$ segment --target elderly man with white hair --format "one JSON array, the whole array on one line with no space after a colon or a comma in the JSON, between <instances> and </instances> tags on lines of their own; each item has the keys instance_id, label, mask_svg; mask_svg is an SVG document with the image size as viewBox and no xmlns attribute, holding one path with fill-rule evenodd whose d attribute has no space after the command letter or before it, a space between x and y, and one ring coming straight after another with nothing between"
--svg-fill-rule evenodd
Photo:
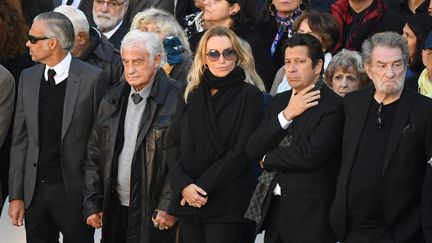
<instances>
[{"instance_id":1,"label":"elderly man with white hair","mask_svg":"<svg viewBox=\"0 0 432 243\"><path fill-rule=\"evenodd\" d=\"M130 27L130 24L128 20L127 14L129 6L129 0L94 0L93 3L93 10L92 8L93 19L97 27L110 41L116 48L120 48L120 43L123 38L127 33Z\"/></svg>"},{"instance_id":2,"label":"elderly man with white hair","mask_svg":"<svg viewBox=\"0 0 432 243\"><path fill-rule=\"evenodd\" d=\"M166 135L172 121L177 106L177 102L182 95L182 89L181 84L168 78L162 68L165 62L164 48L160 39L156 34L133 30L126 35L122 42L121 52L126 82L119 83L106 94L102 101L88 145L88 159L85 166L84 215L88 224L95 228L102 227L102 237L105 242L119 243L123 242L166 243L175 242L176 218L167 214L171 191L167 175L166 154Z\"/></svg>"},{"instance_id":3,"label":"elderly man with white hair","mask_svg":"<svg viewBox=\"0 0 432 243\"><path fill-rule=\"evenodd\" d=\"M71 54L76 57L103 70L108 76L110 80L110 84L112 85L119 81L123 72L123 68L119 51L114 46L100 31L95 28L90 28L88 21L85 15L82 11L71 6L63 5L54 9L54 11L64 14L73 24L75 35L75 39L73 47L71 50Z\"/></svg>"}]
</instances>

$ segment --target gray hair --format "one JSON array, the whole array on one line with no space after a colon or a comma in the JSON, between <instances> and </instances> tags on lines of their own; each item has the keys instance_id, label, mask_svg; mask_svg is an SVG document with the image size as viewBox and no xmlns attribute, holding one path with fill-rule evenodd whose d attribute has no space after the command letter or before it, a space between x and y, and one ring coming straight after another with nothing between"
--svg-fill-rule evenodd
<instances>
[{"instance_id":1,"label":"gray hair","mask_svg":"<svg viewBox=\"0 0 432 243\"><path fill-rule=\"evenodd\" d=\"M141 24L154 24L159 27L164 37L172 35L179 37L181 41L184 48L190 51L190 48L188 40L182 28L177 21L173 15L163 10L154 8L150 8L138 13L137 13L133 19L131 26L131 30L139 29Z\"/></svg>"},{"instance_id":2,"label":"gray hair","mask_svg":"<svg viewBox=\"0 0 432 243\"><path fill-rule=\"evenodd\" d=\"M397 48L401 50L402 54L403 60L405 67L408 65L409 56L409 52L407 42L399 33L393 32L388 31L386 32L378 33L367 39L363 42L362 47L362 58L363 64L371 64L372 53L375 47L382 46L392 48Z\"/></svg>"},{"instance_id":3,"label":"gray hair","mask_svg":"<svg viewBox=\"0 0 432 243\"><path fill-rule=\"evenodd\" d=\"M89 24L87 18L84 13L80 10L71 6L66 5L62 5L55 8L54 12L62 13L72 22L74 29L76 35L79 32L83 32L87 34L89 34Z\"/></svg>"},{"instance_id":4,"label":"gray hair","mask_svg":"<svg viewBox=\"0 0 432 243\"><path fill-rule=\"evenodd\" d=\"M125 49L137 48L146 50L149 54L150 63L153 64L154 56L161 55L161 60L160 67L163 67L166 63L166 56L164 50L163 44L159 37L155 33L147 32L142 32L139 30L132 30L126 34L121 43L121 52Z\"/></svg>"},{"instance_id":5,"label":"gray hair","mask_svg":"<svg viewBox=\"0 0 432 243\"><path fill-rule=\"evenodd\" d=\"M50 12L45 12L38 15L34 18L33 22L40 21L44 21L45 33L46 37L51 38L56 38L59 42L63 50L68 51L72 49L74 42L75 35L73 26L70 20L64 15L60 13L54 12L48 11Z\"/></svg>"},{"instance_id":6,"label":"gray hair","mask_svg":"<svg viewBox=\"0 0 432 243\"><path fill-rule=\"evenodd\" d=\"M351 68L355 71L359 79L360 83L360 87L365 86L369 80L367 75L363 66L362 59L361 55L356 51L352 51L344 49L338 53L334 56L332 58L326 69L325 74L325 80L328 85L332 87L332 80L337 68L341 68L344 72Z\"/></svg>"}]
</instances>

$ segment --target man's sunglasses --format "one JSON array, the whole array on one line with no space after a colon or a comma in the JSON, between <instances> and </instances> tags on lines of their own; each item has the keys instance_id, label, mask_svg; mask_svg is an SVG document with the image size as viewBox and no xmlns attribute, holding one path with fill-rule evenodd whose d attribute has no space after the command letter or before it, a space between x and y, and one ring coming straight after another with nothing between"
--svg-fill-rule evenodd
<instances>
[{"instance_id":1,"label":"man's sunglasses","mask_svg":"<svg viewBox=\"0 0 432 243\"><path fill-rule=\"evenodd\" d=\"M225 60L229 60L230 61L234 60L237 56L237 54L235 50L231 48L229 48L222 51L224 52L220 53L218 50L210 49L206 55L207 55L209 60L213 62L218 61L221 55L222 55Z\"/></svg>"},{"instance_id":2,"label":"man's sunglasses","mask_svg":"<svg viewBox=\"0 0 432 243\"><path fill-rule=\"evenodd\" d=\"M48 37L38 37L30 35L28 35L28 40L31 44L35 44L40 40L51 39Z\"/></svg>"}]
</instances>

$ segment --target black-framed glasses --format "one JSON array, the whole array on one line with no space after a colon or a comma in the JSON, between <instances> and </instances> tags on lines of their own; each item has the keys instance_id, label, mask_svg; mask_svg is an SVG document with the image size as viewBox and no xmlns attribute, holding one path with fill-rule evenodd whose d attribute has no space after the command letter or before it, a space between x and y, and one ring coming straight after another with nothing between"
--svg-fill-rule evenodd
<instances>
[{"instance_id":1,"label":"black-framed glasses","mask_svg":"<svg viewBox=\"0 0 432 243\"><path fill-rule=\"evenodd\" d=\"M378 130L382 130L383 114L382 116L383 102L380 102L377 108L377 128Z\"/></svg>"},{"instance_id":2,"label":"black-framed glasses","mask_svg":"<svg viewBox=\"0 0 432 243\"><path fill-rule=\"evenodd\" d=\"M127 1L118 2L114 1L98 0L94 0L94 4L101 6L103 6L105 2L106 3L108 7L118 7L124 4Z\"/></svg>"},{"instance_id":3,"label":"black-framed glasses","mask_svg":"<svg viewBox=\"0 0 432 243\"><path fill-rule=\"evenodd\" d=\"M35 44L39 41L41 40L50 39L49 37L44 37L46 36L39 37L31 35L28 35L28 40L31 44Z\"/></svg>"},{"instance_id":4,"label":"black-framed glasses","mask_svg":"<svg viewBox=\"0 0 432 243\"><path fill-rule=\"evenodd\" d=\"M231 48L230 48L223 50L221 54L218 50L216 50L212 49L207 52L209 53L206 54L209 60L213 62L218 61L221 55L222 55L224 59L231 61L235 59L237 56L237 54L235 50Z\"/></svg>"}]
</instances>

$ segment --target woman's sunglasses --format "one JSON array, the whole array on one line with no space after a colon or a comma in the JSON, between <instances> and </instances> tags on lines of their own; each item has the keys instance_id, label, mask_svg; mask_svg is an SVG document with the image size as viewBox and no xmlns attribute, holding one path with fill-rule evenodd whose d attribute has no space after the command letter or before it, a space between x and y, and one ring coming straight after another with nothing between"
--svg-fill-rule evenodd
<instances>
[{"instance_id":1,"label":"woman's sunglasses","mask_svg":"<svg viewBox=\"0 0 432 243\"><path fill-rule=\"evenodd\" d=\"M229 60L230 61L234 60L237 56L237 54L235 50L231 48L227 48L229 49L222 50L224 51L221 53L217 50L212 49L208 51L207 56L210 61L214 62L218 61L221 55L222 55L225 60Z\"/></svg>"},{"instance_id":2,"label":"woman's sunglasses","mask_svg":"<svg viewBox=\"0 0 432 243\"><path fill-rule=\"evenodd\" d=\"M28 40L31 44L35 44L40 40L51 39L48 37L38 37L30 35L28 35Z\"/></svg>"}]
</instances>

